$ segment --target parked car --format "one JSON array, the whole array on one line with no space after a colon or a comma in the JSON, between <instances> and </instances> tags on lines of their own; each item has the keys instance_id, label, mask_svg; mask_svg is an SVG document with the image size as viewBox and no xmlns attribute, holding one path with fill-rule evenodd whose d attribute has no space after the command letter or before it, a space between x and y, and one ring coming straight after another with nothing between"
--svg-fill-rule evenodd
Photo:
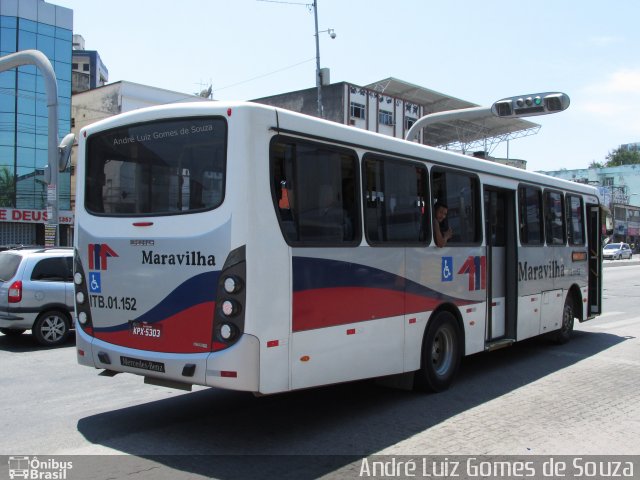
<instances>
[{"instance_id":1,"label":"parked car","mask_svg":"<svg viewBox=\"0 0 640 480\"><path fill-rule=\"evenodd\" d=\"M631 259L633 254L631 249L629 245L625 243L608 243L603 249L603 259L610 259L614 260L618 259L627 258Z\"/></svg>"},{"instance_id":2,"label":"parked car","mask_svg":"<svg viewBox=\"0 0 640 480\"><path fill-rule=\"evenodd\" d=\"M0 252L0 332L10 336L19 335L30 329L37 342L47 346L59 345L66 341L73 326L74 293L73 282L73 248L57 248L29 247L27 248L11 249Z\"/></svg>"}]
</instances>

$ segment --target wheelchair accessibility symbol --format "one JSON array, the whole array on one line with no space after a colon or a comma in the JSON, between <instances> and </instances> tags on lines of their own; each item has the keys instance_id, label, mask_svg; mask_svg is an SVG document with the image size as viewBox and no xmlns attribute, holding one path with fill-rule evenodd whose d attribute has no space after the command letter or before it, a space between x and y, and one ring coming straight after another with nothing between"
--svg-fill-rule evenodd
<instances>
[{"instance_id":1,"label":"wheelchair accessibility symbol","mask_svg":"<svg viewBox=\"0 0 640 480\"><path fill-rule=\"evenodd\" d=\"M448 282L453 281L453 257L442 257L441 278L441 282Z\"/></svg>"},{"instance_id":2,"label":"wheelchair accessibility symbol","mask_svg":"<svg viewBox=\"0 0 640 480\"><path fill-rule=\"evenodd\" d=\"M92 293L101 293L101 277L100 272L90 272L89 275L89 291Z\"/></svg>"}]
</instances>

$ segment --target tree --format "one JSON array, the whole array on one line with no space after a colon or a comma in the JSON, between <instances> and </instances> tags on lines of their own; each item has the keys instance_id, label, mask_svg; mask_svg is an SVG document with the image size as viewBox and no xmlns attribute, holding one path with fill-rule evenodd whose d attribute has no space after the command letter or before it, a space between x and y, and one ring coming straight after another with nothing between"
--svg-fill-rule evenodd
<instances>
[{"instance_id":1,"label":"tree","mask_svg":"<svg viewBox=\"0 0 640 480\"><path fill-rule=\"evenodd\" d=\"M625 165L640 164L640 151L635 150L631 151L620 147L608 153L606 157L605 167L611 167Z\"/></svg>"},{"instance_id":2,"label":"tree","mask_svg":"<svg viewBox=\"0 0 640 480\"><path fill-rule=\"evenodd\" d=\"M14 207L15 189L15 177L7 166L2 166L0 169L0 207Z\"/></svg>"}]
</instances>

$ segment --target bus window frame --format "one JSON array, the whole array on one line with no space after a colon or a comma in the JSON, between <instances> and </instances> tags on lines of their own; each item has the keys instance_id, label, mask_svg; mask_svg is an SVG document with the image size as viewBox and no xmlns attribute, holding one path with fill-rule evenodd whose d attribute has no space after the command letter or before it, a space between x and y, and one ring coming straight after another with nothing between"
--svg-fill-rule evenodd
<instances>
[{"instance_id":1,"label":"bus window frame","mask_svg":"<svg viewBox=\"0 0 640 480\"><path fill-rule=\"evenodd\" d=\"M538 247L544 247L546 242L545 224L544 217L544 203L543 188L537 185L526 183L520 183L517 188L518 192L517 197L518 207L517 205L518 221L518 238L521 247L529 247L533 248ZM520 193L523 189L531 189L537 191L539 204L540 208L539 213L540 220L539 225L540 226L541 238L539 243L531 243L527 237L527 242L524 242L522 237L523 217L521 208L526 206L527 204L522 205Z\"/></svg>"},{"instance_id":2,"label":"bus window frame","mask_svg":"<svg viewBox=\"0 0 640 480\"><path fill-rule=\"evenodd\" d=\"M543 201L544 235L545 245L549 247L567 247L567 231L566 212L565 191L552 188L543 188ZM548 209L549 204L548 199L548 194L559 194L562 204L560 208L562 223L561 229L563 236L562 243L555 243L549 242L549 235L552 235L552 232L548 231L548 223L547 216L549 212Z\"/></svg>"},{"instance_id":3,"label":"bus window frame","mask_svg":"<svg viewBox=\"0 0 640 480\"><path fill-rule=\"evenodd\" d=\"M84 163L83 196L82 207L87 214L97 217L114 218L161 217L169 217L173 216L194 214L212 211L218 209L224 205L226 197L227 191L228 170L229 126L227 119L222 115L191 115L187 116L166 117L165 118L126 124L107 129L94 132L87 136L84 151ZM88 197L87 192L90 185L86 178L89 172L88 168L90 155L90 148L92 139L124 128L128 129L141 126L179 121L198 120L221 120L224 127L224 151L223 153L224 163L222 171L223 176L222 189L220 200L216 205L190 210L185 210L172 212L118 213L97 212L91 208L88 207L87 202Z\"/></svg>"},{"instance_id":4,"label":"bus window frame","mask_svg":"<svg viewBox=\"0 0 640 480\"><path fill-rule=\"evenodd\" d=\"M431 209L429 205L430 195L430 174L427 165L421 162L394 157L389 156L373 152L367 152L362 156L361 163L361 175L362 181L361 204L363 229L363 233L368 245L378 248L383 247L427 247L431 242L432 231L431 220ZM415 241L399 240L372 240L369 236L367 226L366 214L367 204L366 192L367 172L367 161L387 162L403 166L419 168L423 171L426 191L423 191L423 207L425 211L422 215L422 228L424 229L423 238Z\"/></svg>"},{"instance_id":5,"label":"bus window frame","mask_svg":"<svg viewBox=\"0 0 640 480\"><path fill-rule=\"evenodd\" d=\"M337 143L320 141L313 139L288 135L277 134L272 136L269 142L269 152L268 156L269 168L269 179L272 201L278 224L283 239L289 247L304 248L354 248L359 246L362 241L362 209L360 203L361 194L360 189L360 158L355 150L341 145ZM273 148L276 143L288 144L292 143L310 145L318 145L326 149L334 149L336 153L347 154L352 157L354 161L355 204L355 211L356 217L353 221L354 235L353 240L338 242L332 242L301 240L291 240L285 231L281 210L278 204L279 202L277 187L274 182L275 169L274 171Z\"/></svg>"},{"instance_id":6,"label":"bus window frame","mask_svg":"<svg viewBox=\"0 0 640 480\"><path fill-rule=\"evenodd\" d=\"M568 245L572 247L583 247L586 245L585 222L585 213L584 198L579 195L571 193L565 193L565 223L567 231L566 233ZM574 218L571 211L570 198L577 198L580 203L580 222L582 241L580 242L573 241L574 233L571 220Z\"/></svg>"},{"instance_id":7,"label":"bus window frame","mask_svg":"<svg viewBox=\"0 0 640 480\"><path fill-rule=\"evenodd\" d=\"M450 173L467 176L475 180L476 186L475 198L473 198L471 204L474 208L475 228L475 232L478 239L474 242L464 242L452 241L455 236L455 228L453 238L447 242L447 247L477 247L483 245L485 233L483 224L484 218L484 200L482 192L483 186L480 177L477 173L465 170L446 167L439 165L433 165L430 170L429 184L431 198L430 209L430 223L435 221L435 214L434 207L437 200L434 195L435 191L434 184L434 175L438 173ZM449 212L451 211L451 206L447 204ZM431 224L431 229L433 232L433 227Z\"/></svg>"}]
</instances>

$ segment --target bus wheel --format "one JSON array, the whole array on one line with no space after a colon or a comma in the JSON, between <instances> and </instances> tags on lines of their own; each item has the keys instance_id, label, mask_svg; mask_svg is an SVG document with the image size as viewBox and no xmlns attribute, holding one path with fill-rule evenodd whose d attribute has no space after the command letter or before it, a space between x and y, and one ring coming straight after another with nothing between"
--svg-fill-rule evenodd
<instances>
[{"instance_id":1,"label":"bus wheel","mask_svg":"<svg viewBox=\"0 0 640 480\"><path fill-rule=\"evenodd\" d=\"M439 392L447 389L452 383L457 372L461 359L460 334L458 324L453 314L444 311L439 313L431 320L424 340L422 349L421 370L417 372L415 385L418 390L433 392Z\"/></svg>"},{"instance_id":2,"label":"bus wheel","mask_svg":"<svg viewBox=\"0 0 640 480\"><path fill-rule=\"evenodd\" d=\"M36 320L32 329L32 332L37 342L45 346L50 346L59 345L65 342L70 334L69 327L69 321L66 315L59 311L52 310L41 314Z\"/></svg>"},{"instance_id":3,"label":"bus wheel","mask_svg":"<svg viewBox=\"0 0 640 480\"><path fill-rule=\"evenodd\" d=\"M553 333L553 341L558 344L563 344L569 341L573 331L575 315L573 297L569 294L565 301L565 305L564 305L561 323L561 328Z\"/></svg>"}]
</instances>

